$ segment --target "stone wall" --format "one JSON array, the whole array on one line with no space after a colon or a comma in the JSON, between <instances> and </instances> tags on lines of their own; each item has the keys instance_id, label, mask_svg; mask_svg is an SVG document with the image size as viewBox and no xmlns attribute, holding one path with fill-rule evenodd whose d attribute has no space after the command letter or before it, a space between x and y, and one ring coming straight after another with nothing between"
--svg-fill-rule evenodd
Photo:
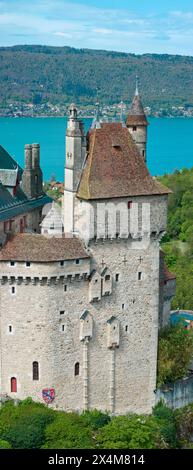
<instances>
[{"instance_id":1,"label":"stone wall","mask_svg":"<svg viewBox=\"0 0 193 470\"><path fill-rule=\"evenodd\" d=\"M74 277L64 278L61 271L67 269L49 263L33 265L29 268L18 263L15 267L1 266L1 271L7 279L3 278L0 291L1 337L0 341L1 353L1 393L6 393L14 398L24 398L31 395L34 400L42 401L42 388L53 388L57 392L53 406L66 410L75 410L80 411L86 408L108 410L116 414L124 414L130 411L150 413L155 401L158 323L159 277L159 244L157 240L152 241L147 250L132 249L130 240L116 240L112 242L108 240L104 243L91 242L89 247L91 252L91 268L71 262L71 267L68 272L74 270ZM90 277L83 274L95 268L102 272L106 264L112 278L112 293L102 296L99 302L89 297L89 289ZM109 321L113 315L119 326L119 344L113 344L109 337ZM92 320L92 335L83 338L82 323L85 316L86 309ZM32 364L35 360L39 363L40 376L38 381L32 380ZM10 392L10 377L17 377L18 393ZM75 376L75 363L80 363L80 374ZM14 285L15 293L10 290ZM12 327L11 333L8 326Z\"/></svg>"},{"instance_id":2,"label":"stone wall","mask_svg":"<svg viewBox=\"0 0 193 470\"><path fill-rule=\"evenodd\" d=\"M186 377L183 379L170 384L168 384L161 388L156 391L156 402L158 402L162 399L166 404L168 406L174 409L183 407L189 404L193 403L193 377L192 375L188 377Z\"/></svg>"}]
</instances>

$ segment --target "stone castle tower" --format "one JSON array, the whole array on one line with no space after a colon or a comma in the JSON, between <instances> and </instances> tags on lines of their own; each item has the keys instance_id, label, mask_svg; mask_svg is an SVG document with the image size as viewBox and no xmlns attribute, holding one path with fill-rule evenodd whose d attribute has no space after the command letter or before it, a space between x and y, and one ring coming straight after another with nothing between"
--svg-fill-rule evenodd
<instances>
[{"instance_id":1,"label":"stone castle tower","mask_svg":"<svg viewBox=\"0 0 193 470\"><path fill-rule=\"evenodd\" d=\"M150 413L155 401L158 327L161 323L165 300L173 296L169 278L170 295L166 284L160 292L160 278L165 283L163 267L160 263L160 253L159 242L166 229L168 190L149 175L145 162L147 120L137 94L125 123L103 123L96 119L86 137L82 122L78 119L76 106L71 105L66 138L65 186L64 195L64 236L52 237L29 233L17 234L8 240L0 252L0 306L1 318L0 363L1 393L21 399L30 396L40 402L46 394L55 408L80 411L95 408L117 414L132 412ZM27 150L27 156L31 172L31 161ZM165 307L164 318L168 315Z\"/></svg>"}]
</instances>

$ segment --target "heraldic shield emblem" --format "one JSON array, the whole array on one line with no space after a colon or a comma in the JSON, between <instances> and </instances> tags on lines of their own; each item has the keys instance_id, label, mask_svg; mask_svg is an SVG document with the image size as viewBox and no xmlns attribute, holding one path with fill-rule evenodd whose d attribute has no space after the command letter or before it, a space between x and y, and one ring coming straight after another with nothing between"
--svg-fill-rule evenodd
<instances>
[{"instance_id":1,"label":"heraldic shield emblem","mask_svg":"<svg viewBox=\"0 0 193 470\"><path fill-rule=\"evenodd\" d=\"M48 404L52 402L54 400L55 396L55 389L51 388L47 388L49 389L43 389L42 392L42 397L44 401Z\"/></svg>"}]
</instances>

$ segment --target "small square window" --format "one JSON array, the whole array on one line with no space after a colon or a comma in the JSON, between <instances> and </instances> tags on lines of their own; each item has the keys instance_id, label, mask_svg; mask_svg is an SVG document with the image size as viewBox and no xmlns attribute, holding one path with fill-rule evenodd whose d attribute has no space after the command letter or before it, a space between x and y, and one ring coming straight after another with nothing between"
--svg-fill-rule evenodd
<instances>
[{"instance_id":1,"label":"small square window","mask_svg":"<svg viewBox=\"0 0 193 470\"><path fill-rule=\"evenodd\" d=\"M119 280L119 274L116 274L115 279L117 283Z\"/></svg>"},{"instance_id":2,"label":"small square window","mask_svg":"<svg viewBox=\"0 0 193 470\"><path fill-rule=\"evenodd\" d=\"M64 311L60 311L60 315L64 315L65 311L63 310Z\"/></svg>"},{"instance_id":3,"label":"small square window","mask_svg":"<svg viewBox=\"0 0 193 470\"><path fill-rule=\"evenodd\" d=\"M26 267L30 267L31 264L28 260L26 263Z\"/></svg>"},{"instance_id":4,"label":"small square window","mask_svg":"<svg viewBox=\"0 0 193 470\"><path fill-rule=\"evenodd\" d=\"M10 261L10 266L15 266L15 262L14 261Z\"/></svg>"},{"instance_id":5,"label":"small square window","mask_svg":"<svg viewBox=\"0 0 193 470\"><path fill-rule=\"evenodd\" d=\"M78 259L76 259L76 264L79 264L80 262L80 260Z\"/></svg>"},{"instance_id":6,"label":"small square window","mask_svg":"<svg viewBox=\"0 0 193 470\"><path fill-rule=\"evenodd\" d=\"M105 281L111 280L110 279L110 275L106 275L105 277Z\"/></svg>"}]
</instances>

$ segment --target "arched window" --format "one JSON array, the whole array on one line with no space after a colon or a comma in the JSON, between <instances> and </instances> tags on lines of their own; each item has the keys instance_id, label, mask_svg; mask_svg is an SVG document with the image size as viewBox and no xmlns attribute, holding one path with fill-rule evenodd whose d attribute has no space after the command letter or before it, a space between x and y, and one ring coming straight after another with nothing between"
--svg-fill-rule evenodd
<instances>
[{"instance_id":1,"label":"arched window","mask_svg":"<svg viewBox=\"0 0 193 470\"><path fill-rule=\"evenodd\" d=\"M17 392L17 379L14 377L12 377L11 380L11 392Z\"/></svg>"},{"instance_id":2,"label":"arched window","mask_svg":"<svg viewBox=\"0 0 193 470\"><path fill-rule=\"evenodd\" d=\"M38 362L34 361L32 367L33 365L33 380L39 380L39 366Z\"/></svg>"},{"instance_id":3,"label":"arched window","mask_svg":"<svg viewBox=\"0 0 193 470\"><path fill-rule=\"evenodd\" d=\"M74 375L77 376L79 375L80 371L80 365L78 361L75 365L74 371Z\"/></svg>"}]
</instances>

